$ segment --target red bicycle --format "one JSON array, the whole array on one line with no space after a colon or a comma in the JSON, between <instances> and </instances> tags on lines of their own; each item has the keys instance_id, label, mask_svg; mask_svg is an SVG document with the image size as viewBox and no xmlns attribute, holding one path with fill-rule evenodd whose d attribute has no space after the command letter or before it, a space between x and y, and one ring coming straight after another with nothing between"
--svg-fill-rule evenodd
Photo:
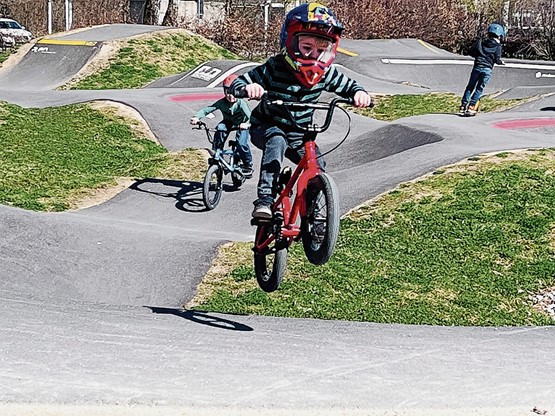
<instances>
[{"instance_id":1,"label":"red bicycle","mask_svg":"<svg viewBox=\"0 0 555 416\"><path fill-rule=\"evenodd\" d=\"M275 291L279 286L285 274L288 250L293 242L301 240L306 257L312 264L319 265L325 264L333 254L339 231L340 221L338 191L332 178L318 167L315 141L318 134L327 130L330 126L335 108L340 108L349 118L349 128L343 140L326 154L334 150L345 140L350 131L351 119L349 115L342 107L337 107L341 103L353 103L350 99L337 98L328 103L306 103L271 101L271 104L289 107L301 107L327 111L323 125L295 126L304 133L304 155L294 171L288 166L283 169L278 180L274 185L274 193L277 197L272 207L273 215L271 219L263 221L255 218L250 224L257 226L254 247L254 265L257 281L262 290L269 292Z\"/></svg>"}]
</instances>

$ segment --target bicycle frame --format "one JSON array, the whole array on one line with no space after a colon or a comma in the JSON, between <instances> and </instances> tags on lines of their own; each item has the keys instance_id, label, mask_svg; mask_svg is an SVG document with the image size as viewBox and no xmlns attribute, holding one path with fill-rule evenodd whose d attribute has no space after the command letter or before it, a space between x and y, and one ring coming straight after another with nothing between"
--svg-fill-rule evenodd
<instances>
[{"instance_id":1,"label":"bicycle frame","mask_svg":"<svg viewBox=\"0 0 555 416\"><path fill-rule=\"evenodd\" d=\"M222 166L225 174L230 173L237 173L242 171L237 167L236 160L237 155L236 152L236 143L229 148L231 149L217 148L214 154L211 158ZM214 139L212 134L216 130L211 130L206 123L200 121L195 129L204 129L206 133L208 141L212 144ZM236 126L228 130L228 135L235 131L239 130ZM224 156L230 156L230 164L225 160ZM230 139L229 143L237 139ZM224 146L225 142L221 145Z\"/></svg>"},{"instance_id":2,"label":"bicycle frame","mask_svg":"<svg viewBox=\"0 0 555 416\"><path fill-rule=\"evenodd\" d=\"M286 228L283 235L294 238L298 236L300 230L295 225L299 216L302 217L306 214L306 202L304 196L309 180L318 175L321 171L316 160L316 146L314 141L307 141L304 146L305 148L305 153L288 183L276 201L273 207L278 208L280 204L283 204L284 223ZM290 196L295 184L297 184L296 193L292 205Z\"/></svg>"},{"instance_id":3,"label":"bicycle frame","mask_svg":"<svg viewBox=\"0 0 555 416\"><path fill-rule=\"evenodd\" d=\"M316 158L316 145L314 140L307 140L304 144L305 153L288 182L277 198L273 205L273 212L280 213L283 217L283 223L279 224L281 227L281 237L284 237L288 247L299 236L300 232L300 227L297 222L299 218L306 215L306 203L305 194L309 180L321 173ZM261 251L268 247L275 239L275 234L273 233L259 245L258 243L259 239L255 239L255 251ZM292 197L295 184L296 186L295 195Z\"/></svg>"},{"instance_id":4,"label":"bicycle frame","mask_svg":"<svg viewBox=\"0 0 555 416\"><path fill-rule=\"evenodd\" d=\"M238 170L238 168L235 160L236 154L234 149L227 149L229 150L221 149L217 149L212 159L221 165L224 169L225 173L234 172ZM230 156L230 164L225 160L224 156Z\"/></svg>"}]
</instances>

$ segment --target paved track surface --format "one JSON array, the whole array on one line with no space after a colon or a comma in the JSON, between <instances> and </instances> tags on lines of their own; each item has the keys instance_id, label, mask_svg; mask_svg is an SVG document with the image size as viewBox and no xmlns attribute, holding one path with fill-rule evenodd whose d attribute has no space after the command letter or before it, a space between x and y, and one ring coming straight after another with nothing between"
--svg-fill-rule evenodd
<instances>
[{"instance_id":1,"label":"paved track surface","mask_svg":"<svg viewBox=\"0 0 555 416\"><path fill-rule=\"evenodd\" d=\"M358 55L339 54L336 62L356 72L383 81L410 85L430 91L453 92L462 95L473 64L472 58L453 54L415 39L403 39L399 40L346 40L341 47ZM497 66L485 90L487 94L519 88L520 94L513 93L512 99L531 96L520 89L524 86L535 88L534 94L545 94L555 92L555 62L542 62L507 59L505 66ZM382 92L378 88L370 91Z\"/></svg>"},{"instance_id":2,"label":"paved track surface","mask_svg":"<svg viewBox=\"0 0 555 416\"><path fill-rule=\"evenodd\" d=\"M79 414L72 405L84 405L83 414L116 414L126 409L135 414L183 412L190 414L278 413L323 414L528 414L535 406L555 412L555 331L551 328L446 328L224 315L185 311L180 306L192 298L219 245L227 241L250 241L253 234L248 220L255 193L255 181L249 181L241 191L225 193L216 211L203 212L199 184L163 178L140 181L104 204L75 212L47 214L0 206L0 414ZM553 126L507 130L492 127L496 123L513 120L554 119L555 96L545 96L509 113L486 114L470 119L444 114L413 117L389 123L353 116L353 130L348 141L328 158L329 170L341 189L342 213L380 193L442 166L486 151L555 146ZM204 136L191 130L187 120L197 108L212 101L215 90L207 87L234 66L224 62L206 65L221 70L202 84L189 85L186 73L154 83L151 88L129 91L39 91L30 95L0 77L0 99L28 107L42 107L97 100L121 101L138 110L164 146L171 150L206 146ZM415 40L347 42L342 46L360 54L340 62L372 91L372 84L391 94L435 90L447 68L441 64L427 65L429 86L401 85L402 75L384 70L376 79L377 58L464 59ZM74 39L99 42L135 35L149 27L114 24L71 35ZM536 84L521 72L507 68L505 88L522 97L547 93L553 85ZM333 147L346 129L346 117L339 115L331 131L320 139L324 150ZM458 65L466 71L450 73L449 89L461 94L471 67Z\"/></svg>"}]
</instances>

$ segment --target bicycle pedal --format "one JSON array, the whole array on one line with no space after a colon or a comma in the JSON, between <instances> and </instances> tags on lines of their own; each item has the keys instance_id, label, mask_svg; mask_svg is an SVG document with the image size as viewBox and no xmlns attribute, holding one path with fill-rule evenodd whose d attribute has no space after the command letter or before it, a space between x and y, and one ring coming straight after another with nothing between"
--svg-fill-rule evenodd
<instances>
[{"instance_id":1,"label":"bicycle pedal","mask_svg":"<svg viewBox=\"0 0 555 416\"><path fill-rule=\"evenodd\" d=\"M271 222L271 218L266 219L260 218L251 218L251 226L256 226L270 223Z\"/></svg>"}]
</instances>

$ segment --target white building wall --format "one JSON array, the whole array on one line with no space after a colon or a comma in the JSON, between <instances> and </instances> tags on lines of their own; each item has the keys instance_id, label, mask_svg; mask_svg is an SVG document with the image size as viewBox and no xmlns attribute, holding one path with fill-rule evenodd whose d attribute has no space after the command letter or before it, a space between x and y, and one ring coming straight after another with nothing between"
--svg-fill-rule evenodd
<instances>
[{"instance_id":1,"label":"white building wall","mask_svg":"<svg viewBox=\"0 0 555 416\"><path fill-rule=\"evenodd\" d=\"M204 0L204 13L201 19L211 21L224 19L223 18L225 11L225 1L216 1ZM186 20L195 19L198 17L198 10L199 8L197 0L180 0L178 4L178 17Z\"/></svg>"}]
</instances>

